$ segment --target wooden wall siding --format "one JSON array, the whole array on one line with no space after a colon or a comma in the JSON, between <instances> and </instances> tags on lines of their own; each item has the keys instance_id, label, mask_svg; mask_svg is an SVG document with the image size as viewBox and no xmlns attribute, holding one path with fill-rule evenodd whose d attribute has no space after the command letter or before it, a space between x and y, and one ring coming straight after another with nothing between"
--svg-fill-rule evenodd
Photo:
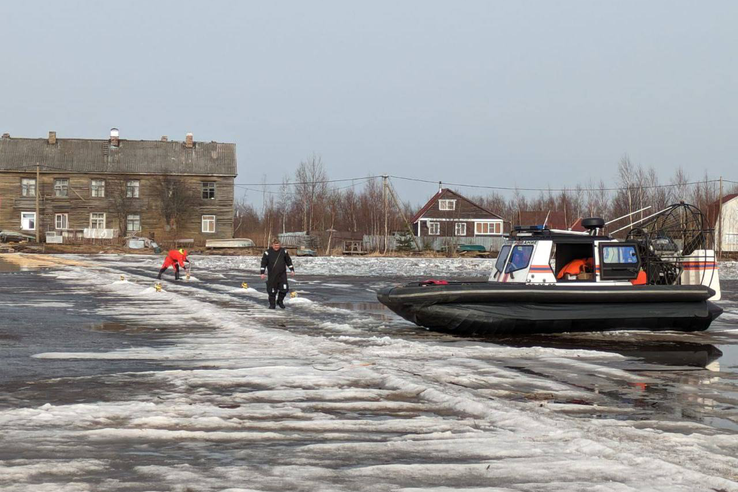
<instances>
[{"instance_id":1,"label":"wooden wall siding","mask_svg":"<svg viewBox=\"0 0 738 492\"><path fill-rule=\"evenodd\" d=\"M154 195L154 183L160 176L142 175L93 175L42 173L38 186L40 205L40 218L38 222L42 236L48 231L55 231L55 213L69 213L68 228L77 230L89 227L90 213L97 212L106 213L106 228L119 229L118 217L112 204L113 183L134 180L140 180L139 197L126 199L130 205L130 213L141 215L141 230L139 234L159 239L192 238L199 242L213 238L233 238L234 192L234 177L188 177L176 177L191 186L200 194L201 181L216 181L216 198L212 200L199 199L193 205L195 209L190 220L176 231L168 231L160 212L160 205ZM0 173L0 229L20 230L20 212L35 212L35 197L21 197L21 178L35 178L35 171L26 173ZM201 215L216 215L216 232L212 234L201 233ZM104 179L106 183L105 198L91 198L91 179ZM55 197L54 179L69 179L68 197Z\"/></svg>"},{"instance_id":2,"label":"wooden wall siding","mask_svg":"<svg viewBox=\"0 0 738 492\"><path fill-rule=\"evenodd\" d=\"M459 221L467 224L466 232L466 236L456 236L455 231L455 222L451 221L440 221L440 232L437 236L475 237L475 221ZM427 221L424 219L420 221L420 237L426 237L431 236L428 228ZM503 231L503 221L499 219L495 219L495 222L500 223L500 230ZM481 237L492 236L492 234L480 234ZM478 217L477 220L488 220L490 219ZM434 220L428 219L432 222ZM502 233L496 235L501 235Z\"/></svg>"}]
</instances>

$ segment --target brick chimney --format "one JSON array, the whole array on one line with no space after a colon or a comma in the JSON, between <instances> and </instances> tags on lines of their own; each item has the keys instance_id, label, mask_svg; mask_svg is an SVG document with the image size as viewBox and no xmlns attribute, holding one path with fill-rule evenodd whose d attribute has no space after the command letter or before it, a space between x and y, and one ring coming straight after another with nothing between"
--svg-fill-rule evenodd
<instances>
[{"instance_id":1,"label":"brick chimney","mask_svg":"<svg viewBox=\"0 0 738 492\"><path fill-rule=\"evenodd\" d=\"M56 136L56 132L54 131L49 131L48 136L48 144L51 145L55 145L57 142Z\"/></svg>"},{"instance_id":2,"label":"brick chimney","mask_svg":"<svg viewBox=\"0 0 738 492\"><path fill-rule=\"evenodd\" d=\"M188 148L193 148L194 143L193 140L193 134L191 133L187 133L186 136L185 147Z\"/></svg>"},{"instance_id":3,"label":"brick chimney","mask_svg":"<svg viewBox=\"0 0 738 492\"><path fill-rule=\"evenodd\" d=\"M111 146L116 147L120 146L119 145L119 130L116 128L111 128L110 133L110 139L109 141Z\"/></svg>"},{"instance_id":4,"label":"brick chimney","mask_svg":"<svg viewBox=\"0 0 738 492\"><path fill-rule=\"evenodd\" d=\"M163 142L167 142L168 140L168 136L165 135L161 137L161 141Z\"/></svg>"}]
</instances>

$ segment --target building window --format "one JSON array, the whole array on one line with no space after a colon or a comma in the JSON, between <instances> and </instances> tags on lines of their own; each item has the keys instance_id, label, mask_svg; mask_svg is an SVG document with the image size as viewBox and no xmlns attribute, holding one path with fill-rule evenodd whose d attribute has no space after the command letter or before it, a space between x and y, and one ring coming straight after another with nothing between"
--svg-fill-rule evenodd
<instances>
[{"instance_id":1,"label":"building window","mask_svg":"<svg viewBox=\"0 0 738 492\"><path fill-rule=\"evenodd\" d=\"M68 214L64 213L65 214L55 214L55 229L60 230L64 230L68 229Z\"/></svg>"},{"instance_id":2,"label":"building window","mask_svg":"<svg viewBox=\"0 0 738 492\"><path fill-rule=\"evenodd\" d=\"M106 223L106 213L90 213L90 229L105 229Z\"/></svg>"},{"instance_id":3,"label":"building window","mask_svg":"<svg viewBox=\"0 0 738 492\"><path fill-rule=\"evenodd\" d=\"M438 222L430 222L428 223L429 235L440 235L440 223Z\"/></svg>"},{"instance_id":4,"label":"building window","mask_svg":"<svg viewBox=\"0 0 738 492\"><path fill-rule=\"evenodd\" d=\"M54 179L54 195L57 197L68 197L69 183L69 179Z\"/></svg>"},{"instance_id":5,"label":"building window","mask_svg":"<svg viewBox=\"0 0 738 492\"><path fill-rule=\"evenodd\" d=\"M22 197L32 197L36 196L36 179L28 178L22 178L21 182L22 190Z\"/></svg>"},{"instance_id":6,"label":"building window","mask_svg":"<svg viewBox=\"0 0 738 492\"><path fill-rule=\"evenodd\" d=\"M36 212L21 212L21 230L36 230Z\"/></svg>"},{"instance_id":7,"label":"building window","mask_svg":"<svg viewBox=\"0 0 738 492\"><path fill-rule=\"evenodd\" d=\"M216 215L202 215L202 233L215 233L216 223Z\"/></svg>"},{"instance_id":8,"label":"building window","mask_svg":"<svg viewBox=\"0 0 738 492\"><path fill-rule=\"evenodd\" d=\"M455 226L455 235L458 236L466 236L467 227L467 223L456 223Z\"/></svg>"},{"instance_id":9,"label":"building window","mask_svg":"<svg viewBox=\"0 0 738 492\"><path fill-rule=\"evenodd\" d=\"M105 180L97 179L93 179L91 182L91 196L100 198L105 197Z\"/></svg>"},{"instance_id":10,"label":"building window","mask_svg":"<svg viewBox=\"0 0 738 492\"><path fill-rule=\"evenodd\" d=\"M475 235L484 235L501 234L501 223L489 222L475 222Z\"/></svg>"},{"instance_id":11,"label":"building window","mask_svg":"<svg viewBox=\"0 0 738 492\"><path fill-rule=\"evenodd\" d=\"M456 200L452 199L442 199L444 200L439 200L439 210L446 211L452 211L456 209L455 204L456 206Z\"/></svg>"},{"instance_id":12,"label":"building window","mask_svg":"<svg viewBox=\"0 0 738 492\"><path fill-rule=\"evenodd\" d=\"M126 184L126 198L139 198L140 180L128 180Z\"/></svg>"},{"instance_id":13,"label":"building window","mask_svg":"<svg viewBox=\"0 0 738 492\"><path fill-rule=\"evenodd\" d=\"M136 232L141 231L140 215L127 215L127 224L126 228L127 232Z\"/></svg>"},{"instance_id":14,"label":"building window","mask_svg":"<svg viewBox=\"0 0 738 492\"><path fill-rule=\"evenodd\" d=\"M202 182L202 199L215 199L215 190L216 182Z\"/></svg>"}]
</instances>

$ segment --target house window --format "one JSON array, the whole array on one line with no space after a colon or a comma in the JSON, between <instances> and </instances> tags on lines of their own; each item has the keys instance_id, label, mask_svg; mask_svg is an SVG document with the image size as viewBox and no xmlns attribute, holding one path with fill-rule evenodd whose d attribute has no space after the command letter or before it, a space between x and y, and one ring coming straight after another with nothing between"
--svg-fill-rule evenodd
<instances>
[{"instance_id":1,"label":"house window","mask_svg":"<svg viewBox=\"0 0 738 492\"><path fill-rule=\"evenodd\" d=\"M202 215L202 233L215 233L216 221L216 215Z\"/></svg>"},{"instance_id":2,"label":"house window","mask_svg":"<svg viewBox=\"0 0 738 492\"><path fill-rule=\"evenodd\" d=\"M68 179L54 179L54 195L57 197L68 197L69 181Z\"/></svg>"},{"instance_id":3,"label":"house window","mask_svg":"<svg viewBox=\"0 0 738 492\"><path fill-rule=\"evenodd\" d=\"M499 234L501 230L501 224L492 222L475 222L475 235L486 235Z\"/></svg>"},{"instance_id":4,"label":"house window","mask_svg":"<svg viewBox=\"0 0 738 492\"><path fill-rule=\"evenodd\" d=\"M216 182L202 182L202 199L215 199L215 190Z\"/></svg>"},{"instance_id":5,"label":"house window","mask_svg":"<svg viewBox=\"0 0 738 492\"><path fill-rule=\"evenodd\" d=\"M105 180L97 179L93 179L91 182L91 196L94 197L101 197L99 198L105 197Z\"/></svg>"},{"instance_id":6,"label":"house window","mask_svg":"<svg viewBox=\"0 0 738 492\"><path fill-rule=\"evenodd\" d=\"M467 227L467 223L456 223L455 226L455 235L458 236L466 236Z\"/></svg>"},{"instance_id":7,"label":"house window","mask_svg":"<svg viewBox=\"0 0 738 492\"><path fill-rule=\"evenodd\" d=\"M428 222L429 235L440 235L440 223L438 222Z\"/></svg>"},{"instance_id":8,"label":"house window","mask_svg":"<svg viewBox=\"0 0 738 492\"><path fill-rule=\"evenodd\" d=\"M90 213L90 229L105 229L106 223L106 213Z\"/></svg>"},{"instance_id":9,"label":"house window","mask_svg":"<svg viewBox=\"0 0 738 492\"><path fill-rule=\"evenodd\" d=\"M439 210L446 211L452 211L456 209L456 200L452 199L441 199L443 200L439 200Z\"/></svg>"},{"instance_id":10,"label":"house window","mask_svg":"<svg viewBox=\"0 0 738 492\"><path fill-rule=\"evenodd\" d=\"M127 224L126 228L127 232L134 232L141 231L140 215L127 215Z\"/></svg>"},{"instance_id":11,"label":"house window","mask_svg":"<svg viewBox=\"0 0 738 492\"><path fill-rule=\"evenodd\" d=\"M22 190L22 196L27 197L32 197L36 196L36 180L29 178L22 178L21 182Z\"/></svg>"},{"instance_id":12,"label":"house window","mask_svg":"<svg viewBox=\"0 0 738 492\"><path fill-rule=\"evenodd\" d=\"M36 212L21 212L21 230L36 230Z\"/></svg>"},{"instance_id":13,"label":"house window","mask_svg":"<svg viewBox=\"0 0 738 492\"><path fill-rule=\"evenodd\" d=\"M55 229L60 230L64 230L68 229L68 214L64 213L65 214L55 214Z\"/></svg>"},{"instance_id":14,"label":"house window","mask_svg":"<svg viewBox=\"0 0 738 492\"><path fill-rule=\"evenodd\" d=\"M140 180L128 180L126 184L126 198L139 198Z\"/></svg>"}]
</instances>

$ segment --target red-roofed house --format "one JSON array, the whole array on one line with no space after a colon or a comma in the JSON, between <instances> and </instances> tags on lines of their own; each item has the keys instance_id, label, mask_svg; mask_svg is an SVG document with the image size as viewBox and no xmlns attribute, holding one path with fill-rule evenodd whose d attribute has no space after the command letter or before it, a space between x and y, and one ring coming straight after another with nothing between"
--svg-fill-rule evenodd
<instances>
[{"instance_id":1,"label":"red-roofed house","mask_svg":"<svg viewBox=\"0 0 738 492\"><path fill-rule=\"evenodd\" d=\"M434 236L455 237L501 236L504 230L502 217L474 203L452 190L442 188L418 211L412 219L414 229L418 237Z\"/></svg>"}]
</instances>

